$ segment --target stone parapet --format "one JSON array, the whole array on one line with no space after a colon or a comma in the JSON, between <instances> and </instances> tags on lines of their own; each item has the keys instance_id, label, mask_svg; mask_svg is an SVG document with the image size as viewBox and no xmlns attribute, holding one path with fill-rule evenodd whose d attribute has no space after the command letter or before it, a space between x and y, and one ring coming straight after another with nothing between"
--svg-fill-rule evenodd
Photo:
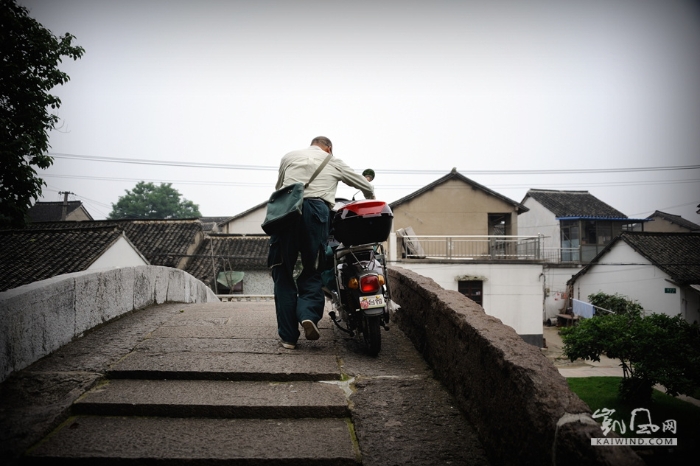
<instances>
[{"instance_id":1,"label":"stone parapet","mask_svg":"<svg viewBox=\"0 0 700 466\"><path fill-rule=\"evenodd\" d=\"M530 464L545 465L644 465L643 461L629 447L613 446L591 446L591 437L604 437L602 431L591 417L589 407L570 390L565 379L538 348L525 342L515 331L496 318L486 314L480 306L456 291L445 290L430 279L405 269L393 266L389 271L392 299L401 307L391 316L432 367L437 378L450 390L462 410L473 424L493 464L514 465Z\"/></svg>"},{"instance_id":2,"label":"stone parapet","mask_svg":"<svg viewBox=\"0 0 700 466\"><path fill-rule=\"evenodd\" d=\"M169 302L195 303L217 301L216 295L200 281L182 270L157 266L138 266L65 274L26 285L0 293L0 382L4 381L12 372L22 369L59 348L89 330L112 320L128 312L154 304Z\"/></svg>"}]
</instances>

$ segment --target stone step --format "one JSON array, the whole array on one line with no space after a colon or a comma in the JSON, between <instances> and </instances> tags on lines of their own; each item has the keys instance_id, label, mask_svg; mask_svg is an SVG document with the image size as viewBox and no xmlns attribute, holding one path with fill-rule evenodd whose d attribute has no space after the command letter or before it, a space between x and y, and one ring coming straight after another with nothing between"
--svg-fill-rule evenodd
<instances>
[{"instance_id":1,"label":"stone step","mask_svg":"<svg viewBox=\"0 0 700 466\"><path fill-rule=\"evenodd\" d=\"M244 382L200 380L107 380L74 403L72 412L83 415L194 417L227 418L257 418L262 419L297 418L349 417L348 403L343 390L336 384L303 381L291 382Z\"/></svg>"},{"instance_id":2,"label":"stone step","mask_svg":"<svg viewBox=\"0 0 700 466\"><path fill-rule=\"evenodd\" d=\"M358 465L359 461L348 419L211 419L189 418L111 417L77 416L69 419L46 440L28 452L26 460L40 464L184 464L261 464Z\"/></svg>"},{"instance_id":3,"label":"stone step","mask_svg":"<svg viewBox=\"0 0 700 466\"><path fill-rule=\"evenodd\" d=\"M107 372L108 378L135 379L224 380L243 381L304 381L339 380L341 376L339 365L335 355L329 353L316 355L297 351L289 351L290 354L250 354L214 352L190 352L150 353L135 351L111 367Z\"/></svg>"}]
</instances>

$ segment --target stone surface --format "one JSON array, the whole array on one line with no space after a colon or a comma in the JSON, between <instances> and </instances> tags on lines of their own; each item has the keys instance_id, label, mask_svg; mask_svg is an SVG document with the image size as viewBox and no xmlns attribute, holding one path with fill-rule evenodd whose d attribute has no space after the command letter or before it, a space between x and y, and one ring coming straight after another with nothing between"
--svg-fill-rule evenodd
<instances>
[{"instance_id":1,"label":"stone surface","mask_svg":"<svg viewBox=\"0 0 700 466\"><path fill-rule=\"evenodd\" d=\"M102 415L193 417L258 418L300 418L345 417L349 415L347 402L344 392L338 385L315 382L249 382L182 380L110 380L100 384L75 403L73 411L79 414Z\"/></svg>"},{"instance_id":2,"label":"stone surface","mask_svg":"<svg viewBox=\"0 0 700 466\"><path fill-rule=\"evenodd\" d=\"M512 328L504 325L496 318L486 315L481 307L457 292L442 289L432 280L405 269L391 268L390 273L393 297L402 307L394 316L396 321L429 363L438 378L454 396L459 407L467 415L474 426L492 462L496 464L548 464L552 461L558 420L566 414L590 414L590 409L569 388L564 378L538 348L523 341ZM576 448L583 452L595 449L582 437L577 437ZM628 450L627 455L635 461L636 455Z\"/></svg>"},{"instance_id":3,"label":"stone surface","mask_svg":"<svg viewBox=\"0 0 700 466\"><path fill-rule=\"evenodd\" d=\"M633 453L630 447L622 446L597 446L593 448L582 449L581 444L590 444L592 438L600 438L604 436L599 426L592 420L585 422L576 421L563 424L558 428L556 436L557 440L554 451L554 465L560 465L575 464L584 466L645 466L645 462L640 457ZM614 433L609 437L618 437Z\"/></svg>"},{"instance_id":4,"label":"stone surface","mask_svg":"<svg viewBox=\"0 0 700 466\"><path fill-rule=\"evenodd\" d=\"M448 392L432 378L432 371L398 327L383 333L383 350L377 358L368 356L358 338L352 339L332 328L327 318L320 323L322 340L312 341L300 340L296 350L281 350L274 334L274 303L169 304L136 311L91 332L22 372L38 383L50 374L75 374L84 367L86 380L71 382L73 388L49 401L41 389L33 389L28 398L17 398L22 389L10 390L16 394L0 401L13 415L14 424L4 425L7 432L25 432L24 444L3 445L11 459L71 415L75 415L32 452L41 463L50 457L77 457L89 462L99 456L138 457L179 461L209 462L218 460L254 464L353 464L361 453L364 464L435 464L435 459L468 459L475 464L488 463L476 435ZM103 379L131 365L144 375L155 367L155 379ZM36 419L44 413L46 418L38 430L21 429L30 405L38 406ZM260 381L238 382L200 379L202 373L242 378L252 375ZM324 383L303 381L271 382L268 378L332 378ZM236 328L242 331L235 340L228 338L227 328ZM233 419L260 415L268 419ZM163 332L182 331L181 337ZM204 337L198 331L214 332ZM122 416L126 413L142 415L135 417ZM216 452L207 451L224 443ZM94 386L82 399L78 396ZM405 422L395 418L405 414ZM429 433L426 442L419 438ZM193 376L196 380L178 380Z\"/></svg>"},{"instance_id":5,"label":"stone surface","mask_svg":"<svg viewBox=\"0 0 700 466\"><path fill-rule=\"evenodd\" d=\"M30 447L68 417L72 403L100 379L101 374L86 372L49 372L41 373L21 371L14 374L0 385L0 458L6 461L18 458L21 453Z\"/></svg>"},{"instance_id":6,"label":"stone surface","mask_svg":"<svg viewBox=\"0 0 700 466\"><path fill-rule=\"evenodd\" d=\"M184 302L205 302L217 299L213 292L192 276L181 270L150 266L142 266L79 272L61 275L0 293L0 382L13 372L24 368L81 335L85 332L134 310L136 303L151 302L143 296L149 293L144 287L153 284L156 288L150 291L157 301L161 299ZM140 280L137 288L137 276L149 276L149 280Z\"/></svg>"},{"instance_id":7,"label":"stone surface","mask_svg":"<svg viewBox=\"0 0 700 466\"><path fill-rule=\"evenodd\" d=\"M340 378L340 371L334 354L311 355L231 353L209 352L178 352L157 354L134 352L113 366L108 372L108 376L113 378L160 379L190 379L291 381L296 380L334 380Z\"/></svg>"},{"instance_id":8,"label":"stone surface","mask_svg":"<svg viewBox=\"0 0 700 466\"><path fill-rule=\"evenodd\" d=\"M71 341L75 334L75 325L73 278L69 277L61 279L48 279L43 287L31 283L0 294L0 382L12 372L26 367L35 361Z\"/></svg>"},{"instance_id":9,"label":"stone surface","mask_svg":"<svg viewBox=\"0 0 700 466\"><path fill-rule=\"evenodd\" d=\"M325 464L356 464L356 456L352 446L350 429L345 419L195 419L159 418L95 417L74 417L48 440L30 452L30 457L46 461L51 458L71 458L97 460L108 458L127 459L137 459L141 461L186 461L191 464L199 462L237 461L243 464L268 464L271 460L276 464L312 464L316 463Z\"/></svg>"},{"instance_id":10,"label":"stone surface","mask_svg":"<svg viewBox=\"0 0 700 466\"><path fill-rule=\"evenodd\" d=\"M458 408L451 397L438 382L430 378L416 378L408 379L399 377L390 379L384 378L362 379L356 383L356 391L351 398L354 406L353 417L360 447L363 453L363 466L412 465L431 465L444 464L484 466L489 464L486 453L478 440L475 432Z\"/></svg>"}]
</instances>

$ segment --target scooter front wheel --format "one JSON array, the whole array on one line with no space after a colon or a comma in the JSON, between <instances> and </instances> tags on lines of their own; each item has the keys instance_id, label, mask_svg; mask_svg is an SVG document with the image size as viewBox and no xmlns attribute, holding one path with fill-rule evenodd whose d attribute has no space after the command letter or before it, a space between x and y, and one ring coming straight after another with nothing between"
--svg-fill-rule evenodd
<instances>
[{"instance_id":1,"label":"scooter front wheel","mask_svg":"<svg viewBox=\"0 0 700 466\"><path fill-rule=\"evenodd\" d=\"M363 336L366 349L371 356L377 356L381 349L381 337L380 328L382 316L363 316Z\"/></svg>"}]
</instances>

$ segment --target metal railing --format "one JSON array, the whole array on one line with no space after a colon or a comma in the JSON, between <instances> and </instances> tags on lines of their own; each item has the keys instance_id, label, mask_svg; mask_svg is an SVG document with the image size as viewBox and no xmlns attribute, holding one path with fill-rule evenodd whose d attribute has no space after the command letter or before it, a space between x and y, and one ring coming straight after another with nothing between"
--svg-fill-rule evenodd
<instances>
[{"instance_id":1,"label":"metal railing","mask_svg":"<svg viewBox=\"0 0 700 466\"><path fill-rule=\"evenodd\" d=\"M420 258L458 260L544 260L543 247L544 236L521 236L499 235L494 236L466 235L455 235L451 236L437 235L412 235L399 237L402 258L416 259Z\"/></svg>"}]
</instances>

